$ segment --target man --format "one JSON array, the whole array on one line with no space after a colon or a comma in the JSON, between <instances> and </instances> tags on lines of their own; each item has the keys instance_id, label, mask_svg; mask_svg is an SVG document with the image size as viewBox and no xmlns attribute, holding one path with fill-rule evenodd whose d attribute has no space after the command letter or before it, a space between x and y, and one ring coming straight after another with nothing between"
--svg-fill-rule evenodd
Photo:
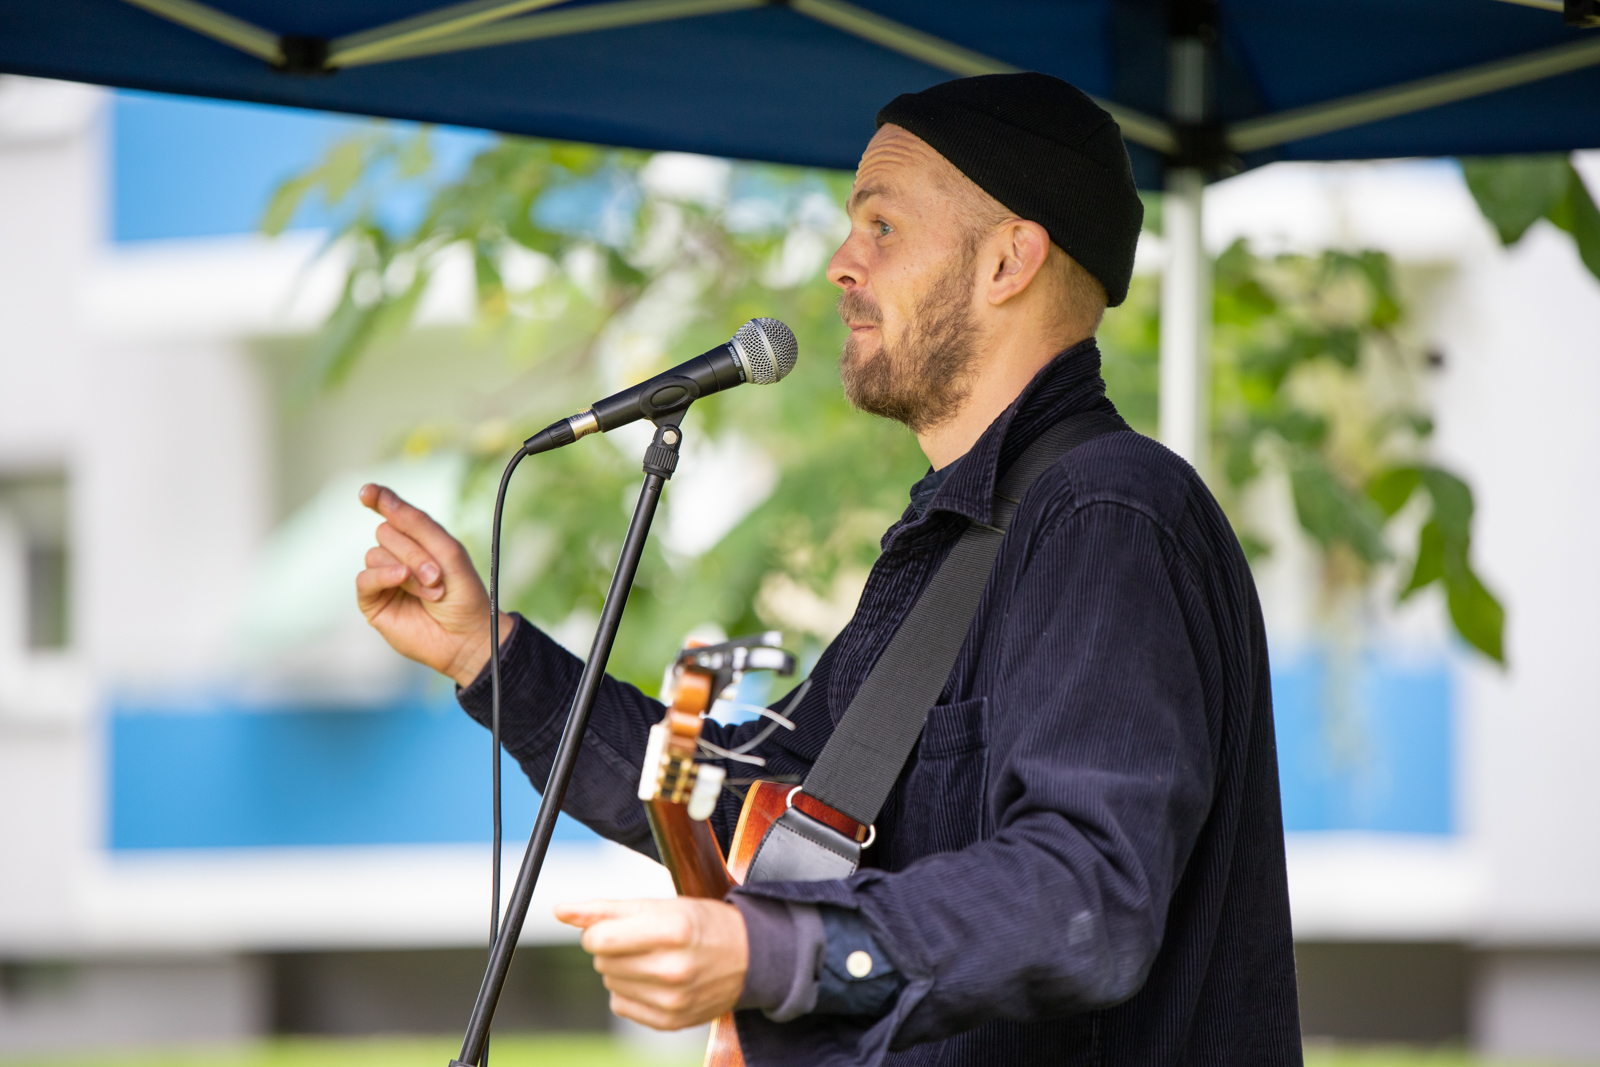
<instances>
[{"instance_id":1,"label":"man","mask_svg":"<svg viewBox=\"0 0 1600 1067\"><path fill-rule=\"evenodd\" d=\"M882 814L861 871L844 881L752 884L719 901L602 901L561 907L557 915L580 928L619 1014L662 1029L696 1024L737 1006L741 1042L750 1064L1201 1064L1234 1067L1299 1063L1300 1049L1265 642L1254 587L1230 527L1194 470L1157 444L1125 430L1099 436L1067 454L1033 484L1012 521L960 657ZM933 466L890 531L852 622L819 659L792 732L763 746L769 773L803 776L895 631L969 522L989 522L997 478L1043 432L1073 413L1109 412L1093 336L1105 307L1125 299L1142 213L1117 125L1085 96L1056 78L1024 73L964 79L898 98L881 111L848 203L852 231L828 267L850 335L839 364L847 396L860 409L905 423ZM386 489L365 486L361 499L386 517L357 584L363 612L396 649L457 679L463 707L487 719L488 600L461 545ZM598 700L565 809L606 836L654 854L635 784L659 703L609 678ZM581 664L525 620L503 616L504 742L537 786L544 783ZM711 822L726 847L739 809L726 795ZM732 747L752 729L708 725L709 740Z\"/></svg>"}]
</instances>

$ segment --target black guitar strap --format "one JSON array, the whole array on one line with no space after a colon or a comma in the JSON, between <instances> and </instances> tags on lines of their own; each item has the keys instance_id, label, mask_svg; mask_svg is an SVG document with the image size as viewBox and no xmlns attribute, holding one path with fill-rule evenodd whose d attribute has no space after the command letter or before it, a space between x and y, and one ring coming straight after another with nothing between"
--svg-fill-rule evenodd
<instances>
[{"instance_id":1,"label":"black guitar strap","mask_svg":"<svg viewBox=\"0 0 1600 1067\"><path fill-rule=\"evenodd\" d=\"M1092 412L1066 417L1035 441L1008 469L997 489L991 525L970 524L906 617L849 706L801 787L804 793L867 827L873 824L919 739L930 709L940 697L969 630L1005 534L1025 493L1037 478L1071 450L1097 436L1129 428L1119 416ZM772 826L752 860L748 882L842 879L855 871L863 845L791 806Z\"/></svg>"}]
</instances>

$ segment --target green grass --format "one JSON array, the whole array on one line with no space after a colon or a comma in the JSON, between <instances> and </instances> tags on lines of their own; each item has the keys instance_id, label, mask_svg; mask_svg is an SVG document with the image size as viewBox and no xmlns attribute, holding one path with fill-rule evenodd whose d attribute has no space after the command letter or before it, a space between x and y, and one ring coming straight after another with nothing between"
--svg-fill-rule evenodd
<instances>
[{"instance_id":1,"label":"green grass","mask_svg":"<svg viewBox=\"0 0 1600 1067\"><path fill-rule=\"evenodd\" d=\"M444 1067L459 1049L454 1039L390 1038L384 1039L281 1039L252 1044L153 1052L139 1052L18 1059L0 1057L0 1067ZM695 1067L701 1062L698 1053L678 1060L647 1056L605 1035L497 1036L493 1046L493 1067ZM1543 1067L1530 1061L1486 1060L1461 1051L1394 1048L1333 1048L1314 1046L1307 1049L1306 1067Z\"/></svg>"},{"instance_id":2,"label":"green grass","mask_svg":"<svg viewBox=\"0 0 1600 1067\"><path fill-rule=\"evenodd\" d=\"M1462 1050L1428 1050L1398 1047L1342 1048L1313 1045L1306 1048L1305 1067L1548 1067L1543 1061L1489 1059L1476 1056ZM1565 1067L1574 1067L1569 1062Z\"/></svg>"},{"instance_id":3,"label":"green grass","mask_svg":"<svg viewBox=\"0 0 1600 1067\"><path fill-rule=\"evenodd\" d=\"M18 1059L0 1058L0 1067L444 1067L459 1051L458 1039L392 1038L388 1039L281 1039L246 1045L189 1048L164 1052L139 1052ZM491 1047L493 1067L696 1067L701 1062L698 1053L682 1060L648 1057L605 1035L496 1036Z\"/></svg>"}]
</instances>

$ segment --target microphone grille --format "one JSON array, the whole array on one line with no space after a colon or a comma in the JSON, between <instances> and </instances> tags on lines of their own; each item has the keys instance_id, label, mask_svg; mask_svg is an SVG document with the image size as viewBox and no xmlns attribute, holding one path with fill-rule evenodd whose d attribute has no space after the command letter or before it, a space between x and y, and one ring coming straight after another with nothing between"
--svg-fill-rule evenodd
<instances>
[{"instance_id":1,"label":"microphone grille","mask_svg":"<svg viewBox=\"0 0 1600 1067\"><path fill-rule=\"evenodd\" d=\"M790 328L779 320L771 318L757 318L749 321L739 328L732 341L735 352L744 368L747 380L753 384L772 384L784 378L794 367L798 354L798 345Z\"/></svg>"}]
</instances>

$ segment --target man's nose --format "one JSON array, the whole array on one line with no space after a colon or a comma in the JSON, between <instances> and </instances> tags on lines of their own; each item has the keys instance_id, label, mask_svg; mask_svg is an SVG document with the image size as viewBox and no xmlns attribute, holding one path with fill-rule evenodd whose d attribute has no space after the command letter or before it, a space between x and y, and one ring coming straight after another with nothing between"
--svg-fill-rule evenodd
<instances>
[{"instance_id":1,"label":"man's nose","mask_svg":"<svg viewBox=\"0 0 1600 1067\"><path fill-rule=\"evenodd\" d=\"M829 281L843 290L864 284L866 277L863 261L855 252L856 236L852 233L834 254L830 261L826 272Z\"/></svg>"}]
</instances>

